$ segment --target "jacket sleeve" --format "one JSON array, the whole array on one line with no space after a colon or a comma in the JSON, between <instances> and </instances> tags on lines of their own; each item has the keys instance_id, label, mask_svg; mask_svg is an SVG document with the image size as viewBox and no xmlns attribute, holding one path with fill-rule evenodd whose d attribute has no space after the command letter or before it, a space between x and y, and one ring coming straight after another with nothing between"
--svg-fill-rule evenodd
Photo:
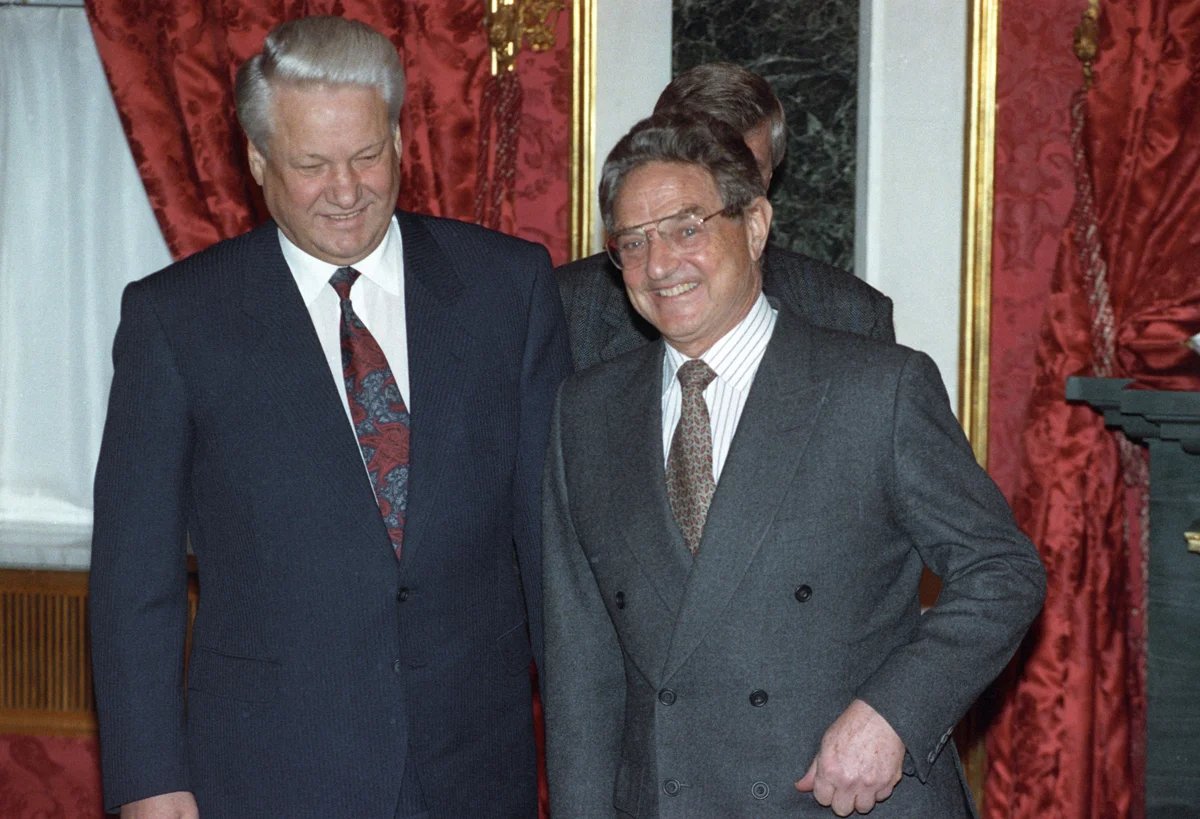
<instances>
[{"instance_id":1,"label":"jacket sleeve","mask_svg":"<svg viewBox=\"0 0 1200 819\"><path fill-rule=\"evenodd\" d=\"M192 433L185 387L167 338L142 285L135 283L126 288L113 352L114 374L94 487L95 514L89 594L91 648L100 737L105 805L110 809L146 796L189 789L186 759L183 689L183 657L186 622L186 525Z\"/></svg>"},{"instance_id":2,"label":"jacket sleeve","mask_svg":"<svg viewBox=\"0 0 1200 819\"><path fill-rule=\"evenodd\" d=\"M537 247L534 263L535 274L529 302L525 341L521 365L518 459L513 484L514 536L525 598L533 653L539 669L543 666L543 631L541 615L541 480L551 413L557 388L572 369L565 320L548 258L545 250Z\"/></svg>"},{"instance_id":3,"label":"jacket sleeve","mask_svg":"<svg viewBox=\"0 0 1200 819\"><path fill-rule=\"evenodd\" d=\"M546 663L543 688L546 724L546 758L551 810L553 816L584 817L608 817L613 815L613 792L619 764L625 693L624 662L613 625L572 522L562 439L560 407L555 410L544 480L544 604L546 635Z\"/></svg>"},{"instance_id":4,"label":"jacket sleeve","mask_svg":"<svg viewBox=\"0 0 1200 819\"><path fill-rule=\"evenodd\" d=\"M953 414L935 364L922 353L910 354L897 381L893 408L891 502L897 521L923 561L943 582L937 603L923 614L910 640L893 650L856 693L884 716L905 743L918 777L924 781L959 719L1013 655L1026 630L1041 608L1045 586L1045 573L1033 544L1018 530L1005 499L977 462Z\"/></svg>"}]
</instances>

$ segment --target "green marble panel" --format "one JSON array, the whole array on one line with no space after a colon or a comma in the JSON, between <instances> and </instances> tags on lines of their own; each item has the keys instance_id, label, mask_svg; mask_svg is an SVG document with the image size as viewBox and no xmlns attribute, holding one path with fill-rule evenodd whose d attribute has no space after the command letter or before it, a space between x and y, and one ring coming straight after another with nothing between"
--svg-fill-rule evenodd
<instances>
[{"instance_id":1,"label":"green marble panel","mask_svg":"<svg viewBox=\"0 0 1200 819\"><path fill-rule=\"evenodd\" d=\"M673 69L676 73L706 61L727 60L741 64L767 78L783 103L789 126L788 154L772 185L771 198L775 211L773 240L781 245L852 270L854 253L857 76L859 0L673 0Z\"/></svg>"}]
</instances>

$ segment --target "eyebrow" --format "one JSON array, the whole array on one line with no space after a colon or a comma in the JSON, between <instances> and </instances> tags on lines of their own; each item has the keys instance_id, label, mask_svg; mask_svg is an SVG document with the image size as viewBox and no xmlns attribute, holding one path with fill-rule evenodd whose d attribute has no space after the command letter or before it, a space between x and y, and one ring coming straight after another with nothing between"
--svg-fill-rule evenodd
<instances>
[{"instance_id":1,"label":"eyebrow","mask_svg":"<svg viewBox=\"0 0 1200 819\"><path fill-rule=\"evenodd\" d=\"M613 231L613 235L643 228L648 226L655 225L663 220L688 214L693 214L702 212L704 208L698 205L693 205L685 207L681 210L641 223L624 227L620 227Z\"/></svg>"}]
</instances>

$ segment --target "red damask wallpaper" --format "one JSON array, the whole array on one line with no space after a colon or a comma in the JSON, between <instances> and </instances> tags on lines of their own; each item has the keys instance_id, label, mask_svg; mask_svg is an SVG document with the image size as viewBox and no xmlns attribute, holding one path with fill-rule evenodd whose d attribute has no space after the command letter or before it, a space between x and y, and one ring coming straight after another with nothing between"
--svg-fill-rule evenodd
<instances>
[{"instance_id":1,"label":"red damask wallpaper","mask_svg":"<svg viewBox=\"0 0 1200 819\"><path fill-rule=\"evenodd\" d=\"M556 46L547 52L537 53L526 50L517 59L517 72L521 79L524 104L520 127L514 190L514 234L545 245L549 250L555 265L569 261L569 190L570 124L572 78L571 18L568 10L559 15L556 30Z\"/></svg>"},{"instance_id":2,"label":"red damask wallpaper","mask_svg":"<svg viewBox=\"0 0 1200 819\"><path fill-rule=\"evenodd\" d=\"M1021 430L1032 385L1038 336L1060 239L1075 195L1069 136L1070 96L1083 84L1081 65L1073 53L1073 32L1087 3L1080 0L1006 0L1001 5L998 49L996 138L989 402L989 471L1011 502L1017 488Z\"/></svg>"},{"instance_id":3,"label":"red damask wallpaper","mask_svg":"<svg viewBox=\"0 0 1200 819\"><path fill-rule=\"evenodd\" d=\"M7 819L99 819L103 818L96 744L92 738L36 737L16 735L0 735L0 817Z\"/></svg>"}]
</instances>

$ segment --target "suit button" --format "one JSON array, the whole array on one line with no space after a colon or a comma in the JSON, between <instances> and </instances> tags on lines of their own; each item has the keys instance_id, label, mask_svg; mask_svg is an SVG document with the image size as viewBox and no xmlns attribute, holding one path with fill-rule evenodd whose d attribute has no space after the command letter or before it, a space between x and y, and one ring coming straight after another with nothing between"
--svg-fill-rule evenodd
<instances>
[{"instance_id":1,"label":"suit button","mask_svg":"<svg viewBox=\"0 0 1200 819\"><path fill-rule=\"evenodd\" d=\"M401 587L397 592L396 599L400 602L404 602L408 600L410 593L408 587Z\"/></svg>"},{"instance_id":2,"label":"suit button","mask_svg":"<svg viewBox=\"0 0 1200 819\"><path fill-rule=\"evenodd\" d=\"M674 796L679 793L681 786L677 780L673 779L668 779L663 784L662 788L664 793L669 796Z\"/></svg>"},{"instance_id":3,"label":"suit button","mask_svg":"<svg viewBox=\"0 0 1200 819\"><path fill-rule=\"evenodd\" d=\"M393 664L392 668L394 673L398 675L402 673L403 665L401 659L396 659Z\"/></svg>"},{"instance_id":4,"label":"suit button","mask_svg":"<svg viewBox=\"0 0 1200 819\"><path fill-rule=\"evenodd\" d=\"M767 783L760 781L755 781L751 787L751 793L752 797L758 800L762 800L768 797L770 789Z\"/></svg>"},{"instance_id":5,"label":"suit button","mask_svg":"<svg viewBox=\"0 0 1200 819\"><path fill-rule=\"evenodd\" d=\"M768 702L768 693L760 689L752 692L749 697L750 704L755 707L762 707Z\"/></svg>"},{"instance_id":6,"label":"suit button","mask_svg":"<svg viewBox=\"0 0 1200 819\"><path fill-rule=\"evenodd\" d=\"M666 688L663 689L658 692L658 698L661 704L668 706L675 704L676 699L676 694L673 690Z\"/></svg>"},{"instance_id":7,"label":"suit button","mask_svg":"<svg viewBox=\"0 0 1200 819\"><path fill-rule=\"evenodd\" d=\"M616 607L619 609L624 609L626 605L626 594L622 591L616 591L615 596Z\"/></svg>"},{"instance_id":8,"label":"suit button","mask_svg":"<svg viewBox=\"0 0 1200 819\"><path fill-rule=\"evenodd\" d=\"M806 584L805 584L797 587L794 593L794 597L798 602L803 603L809 600L812 594L812 588Z\"/></svg>"}]
</instances>

